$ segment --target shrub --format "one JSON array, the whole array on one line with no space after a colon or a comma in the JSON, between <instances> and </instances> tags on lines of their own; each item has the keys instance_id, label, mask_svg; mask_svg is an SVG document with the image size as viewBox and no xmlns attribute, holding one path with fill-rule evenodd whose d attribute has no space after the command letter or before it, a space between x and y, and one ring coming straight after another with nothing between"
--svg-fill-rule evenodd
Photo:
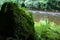
<instances>
[{"instance_id":1,"label":"shrub","mask_svg":"<svg viewBox=\"0 0 60 40\"><path fill-rule=\"evenodd\" d=\"M35 22L35 29L36 33L37 37L36 35L37 39L38 40L60 40L60 33L59 29L60 31L60 26L55 24L54 22L50 22L47 20L40 20L40 22L38 23Z\"/></svg>"}]
</instances>

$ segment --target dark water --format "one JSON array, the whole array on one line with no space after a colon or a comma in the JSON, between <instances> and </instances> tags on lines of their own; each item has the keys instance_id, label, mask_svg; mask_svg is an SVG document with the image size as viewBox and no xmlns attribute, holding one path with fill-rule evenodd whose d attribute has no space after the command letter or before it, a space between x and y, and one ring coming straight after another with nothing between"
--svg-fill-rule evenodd
<instances>
[{"instance_id":1,"label":"dark water","mask_svg":"<svg viewBox=\"0 0 60 40\"><path fill-rule=\"evenodd\" d=\"M56 12L45 12L41 11L43 12L39 11L41 12L37 11L30 11L33 12L33 16L35 21L38 22L39 22L40 19L49 19L47 20L52 21L58 25L60 25L60 13Z\"/></svg>"}]
</instances>

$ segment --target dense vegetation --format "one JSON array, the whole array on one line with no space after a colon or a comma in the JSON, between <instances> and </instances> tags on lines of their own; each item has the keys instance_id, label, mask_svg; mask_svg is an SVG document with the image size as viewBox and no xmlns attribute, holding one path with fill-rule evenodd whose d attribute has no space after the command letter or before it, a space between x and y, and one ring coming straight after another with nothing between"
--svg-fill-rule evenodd
<instances>
[{"instance_id":1,"label":"dense vegetation","mask_svg":"<svg viewBox=\"0 0 60 40\"><path fill-rule=\"evenodd\" d=\"M42 10L60 10L60 0L26 0L25 3L26 6L30 8L34 8Z\"/></svg>"},{"instance_id":2,"label":"dense vegetation","mask_svg":"<svg viewBox=\"0 0 60 40\"><path fill-rule=\"evenodd\" d=\"M23 0L19 3L22 4L24 1L25 6L28 8L33 9L46 10L50 10L51 11L56 10L60 10L60 0Z\"/></svg>"},{"instance_id":3,"label":"dense vegetation","mask_svg":"<svg viewBox=\"0 0 60 40\"><path fill-rule=\"evenodd\" d=\"M0 5L4 3L5 2L10 1L15 2L20 5L22 5L24 2L25 7L32 9L36 9L43 10L47 10L51 11L56 10L60 10L60 0L4 0L0 1L1 2Z\"/></svg>"},{"instance_id":4,"label":"dense vegetation","mask_svg":"<svg viewBox=\"0 0 60 40\"><path fill-rule=\"evenodd\" d=\"M33 19L32 14L31 12L26 12L28 11L24 8L20 7L15 3L11 2L7 2L3 4L1 8L0 17L0 36L3 36L4 37L3 40L7 40L4 38L10 38L8 37L16 38L18 40L34 40L34 34L35 32L34 27L34 23Z\"/></svg>"},{"instance_id":5,"label":"dense vegetation","mask_svg":"<svg viewBox=\"0 0 60 40\"><path fill-rule=\"evenodd\" d=\"M35 40L60 40L60 26L55 24L54 22L51 22L47 20L40 20L40 22L36 23L38 22L35 22L35 26L36 36L37 39Z\"/></svg>"}]
</instances>

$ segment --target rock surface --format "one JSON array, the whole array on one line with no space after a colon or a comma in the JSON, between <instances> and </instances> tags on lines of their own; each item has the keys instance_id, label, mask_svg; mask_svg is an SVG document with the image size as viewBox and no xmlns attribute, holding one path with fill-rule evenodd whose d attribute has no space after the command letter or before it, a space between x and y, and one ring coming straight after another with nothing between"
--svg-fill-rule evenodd
<instances>
[{"instance_id":1,"label":"rock surface","mask_svg":"<svg viewBox=\"0 0 60 40\"><path fill-rule=\"evenodd\" d=\"M15 3L9 2L7 2L3 4L1 8L0 19L0 36L1 34L4 38L4 40L9 37L12 37L17 39L18 40L34 40L34 32L35 34L34 27L34 23L33 19L32 14L31 12L26 12L28 11L24 8L20 7Z\"/></svg>"}]
</instances>

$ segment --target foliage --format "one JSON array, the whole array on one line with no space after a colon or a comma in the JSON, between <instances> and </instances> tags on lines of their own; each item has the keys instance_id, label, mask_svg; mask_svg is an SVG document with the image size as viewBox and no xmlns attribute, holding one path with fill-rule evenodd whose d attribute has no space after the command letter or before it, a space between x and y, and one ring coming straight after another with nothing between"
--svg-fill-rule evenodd
<instances>
[{"instance_id":1,"label":"foliage","mask_svg":"<svg viewBox=\"0 0 60 40\"><path fill-rule=\"evenodd\" d=\"M16 2L16 0L0 0L0 7L1 7L3 3L8 2Z\"/></svg>"},{"instance_id":2,"label":"foliage","mask_svg":"<svg viewBox=\"0 0 60 40\"><path fill-rule=\"evenodd\" d=\"M4 0L0 1L0 8L1 6L4 2L11 2L11 1L16 3L20 5L22 5L22 3L24 3L26 7L32 9L33 8L34 9L47 10L60 10L60 0Z\"/></svg>"},{"instance_id":3,"label":"foliage","mask_svg":"<svg viewBox=\"0 0 60 40\"><path fill-rule=\"evenodd\" d=\"M25 0L25 2L24 2L26 7L31 8L36 8L42 10L53 10L51 9L56 10L60 10L60 1L58 0Z\"/></svg>"},{"instance_id":4,"label":"foliage","mask_svg":"<svg viewBox=\"0 0 60 40\"><path fill-rule=\"evenodd\" d=\"M35 32L34 27L34 23L33 19L32 14L31 12L26 12L28 11L24 8L20 7L15 3L11 2L7 2L3 4L1 8L0 19L1 19L0 22L0 35L4 36L6 39L6 37L10 37L17 38L17 40L34 40L34 34ZM4 38L4 40L5 40L5 39Z\"/></svg>"},{"instance_id":5,"label":"foliage","mask_svg":"<svg viewBox=\"0 0 60 40\"><path fill-rule=\"evenodd\" d=\"M60 40L60 26L55 24L54 22L51 22L47 20L40 20L40 22L38 23L35 22L35 29L36 33L37 37L36 35L37 39L38 40Z\"/></svg>"}]
</instances>

